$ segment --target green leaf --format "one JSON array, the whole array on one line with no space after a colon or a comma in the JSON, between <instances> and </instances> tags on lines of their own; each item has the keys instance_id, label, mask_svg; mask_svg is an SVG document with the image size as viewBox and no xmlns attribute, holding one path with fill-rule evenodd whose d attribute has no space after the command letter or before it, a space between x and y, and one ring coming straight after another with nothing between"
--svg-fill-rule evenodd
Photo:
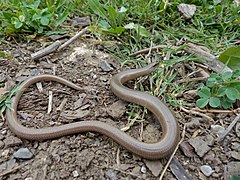
<instances>
[{"instance_id":1,"label":"green leaf","mask_svg":"<svg viewBox=\"0 0 240 180\"><path fill-rule=\"evenodd\" d=\"M120 35L123 31L124 33L125 28L121 27L118 27L114 29L112 28L107 31L109 33Z\"/></svg>"},{"instance_id":2,"label":"green leaf","mask_svg":"<svg viewBox=\"0 0 240 180\"><path fill-rule=\"evenodd\" d=\"M110 22L109 23L113 26L111 27L116 28L116 23L117 13L113 7L111 6L110 5L107 9L109 14L109 18Z\"/></svg>"},{"instance_id":3,"label":"green leaf","mask_svg":"<svg viewBox=\"0 0 240 180\"><path fill-rule=\"evenodd\" d=\"M209 98L211 94L210 91L211 90L207 87L204 87L198 91L198 95L203 98Z\"/></svg>"},{"instance_id":4,"label":"green leaf","mask_svg":"<svg viewBox=\"0 0 240 180\"><path fill-rule=\"evenodd\" d=\"M20 15L19 18L20 22L24 22L25 20L25 16L24 15Z\"/></svg>"},{"instance_id":5,"label":"green leaf","mask_svg":"<svg viewBox=\"0 0 240 180\"><path fill-rule=\"evenodd\" d=\"M93 10L94 13L98 15L104 19L108 20L106 19L108 19L106 12L103 8L98 0L88 0L89 7Z\"/></svg>"},{"instance_id":6,"label":"green leaf","mask_svg":"<svg viewBox=\"0 0 240 180\"><path fill-rule=\"evenodd\" d=\"M44 17L41 17L40 23L45 26L47 26L49 23L49 18L46 16L42 16Z\"/></svg>"},{"instance_id":7,"label":"green leaf","mask_svg":"<svg viewBox=\"0 0 240 180\"><path fill-rule=\"evenodd\" d=\"M14 22L15 26L16 29L20 29L23 25L23 23L19 21L15 21L17 22Z\"/></svg>"},{"instance_id":8,"label":"green leaf","mask_svg":"<svg viewBox=\"0 0 240 180\"><path fill-rule=\"evenodd\" d=\"M220 54L219 59L221 61L226 64L232 69L236 69L240 68L240 46L233 46L235 47L231 47L224 51L224 52Z\"/></svg>"},{"instance_id":9,"label":"green leaf","mask_svg":"<svg viewBox=\"0 0 240 180\"><path fill-rule=\"evenodd\" d=\"M225 91L226 95L229 99L235 101L233 100L239 99L239 95L240 97L239 92L236 88L230 87L228 87Z\"/></svg>"},{"instance_id":10,"label":"green leaf","mask_svg":"<svg viewBox=\"0 0 240 180\"><path fill-rule=\"evenodd\" d=\"M231 78L232 76L232 72L226 72L222 75L222 79L225 81Z\"/></svg>"},{"instance_id":11,"label":"green leaf","mask_svg":"<svg viewBox=\"0 0 240 180\"><path fill-rule=\"evenodd\" d=\"M123 6L122 6L117 14L117 16L118 26L122 26L122 22L125 16L127 9Z\"/></svg>"},{"instance_id":12,"label":"green leaf","mask_svg":"<svg viewBox=\"0 0 240 180\"><path fill-rule=\"evenodd\" d=\"M216 78L209 77L206 83L207 86L210 87L214 87L212 86L216 85L217 81Z\"/></svg>"},{"instance_id":13,"label":"green leaf","mask_svg":"<svg viewBox=\"0 0 240 180\"><path fill-rule=\"evenodd\" d=\"M200 108L202 108L206 106L209 102L209 99L207 98L200 98L202 99L198 99L196 102L196 105Z\"/></svg>"},{"instance_id":14,"label":"green leaf","mask_svg":"<svg viewBox=\"0 0 240 180\"><path fill-rule=\"evenodd\" d=\"M111 27L107 21L105 20L100 20L98 26L99 26L101 30L106 31L108 31Z\"/></svg>"},{"instance_id":15,"label":"green leaf","mask_svg":"<svg viewBox=\"0 0 240 180\"><path fill-rule=\"evenodd\" d=\"M226 93L225 92L227 88L228 87L220 87L217 93L218 96L221 97L225 95Z\"/></svg>"},{"instance_id":16,"label":"green leaf","mask_svg":"<svg viewBox=\"0 0 240 180\"><path fill-rule=\"evenodd\" d=\"M228 109L228 108L232 107L232 103L229 102L225 99L221 99L221 104L224 109Z\"/></svg>"},{"instance_id":17,"label":"green leaf","mask_svg":"<svg viewBox=\"0 0 240 180\"><path fill-rule=\"evenodd\" d=\"M214 108L221 106L220 105L220 99L215 97L211 97L209 100L209 105Z\"/></svg>"},{"instance_id":18,"label":"green leaf","mask_svg":"<svg viewBox=\"0 0 240 180\"><path fill-rule=\"evenodd\" d=\"M149 37L151 35L150 32L149 32L142 26L138 25L134 27L136 28L135 29L140 36Z\"/></svg>"}]
</instances>

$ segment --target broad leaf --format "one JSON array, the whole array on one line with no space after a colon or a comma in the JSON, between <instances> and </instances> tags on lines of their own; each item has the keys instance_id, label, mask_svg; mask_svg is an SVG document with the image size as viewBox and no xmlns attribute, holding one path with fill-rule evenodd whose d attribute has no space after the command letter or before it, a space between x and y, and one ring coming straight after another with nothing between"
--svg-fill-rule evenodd
<instances>
[{"instance_id":1,"label":"broad leaf","mask_svg":"<svg viewBox=\"0 0 240 180\"><path fill-rule=\"evenodd\" d=\"M231 47L226 50L222 53L220 54L219 59L222 62L232 69L236 69L240 68L240 46L233 46L235 47Z\"/></svg>"},{"instance_id":2,"label":"broad leaf","mask_svg":"<svg viewBox=\"0 0 240 180\"><path fill-rule=\"evenodd\" d=\"M231 100L233 100L233 101L240 98L238 97L240 96L238 90L235 88L229 87L231 88L227 88L225 92L227 97Z\"/></svg>"},{"instance_id":3,"label":"broad leaf","mask_svg":"<svg viewBox=\"0 0 240 180\"><path fill-rule=\"evenodd\" d=\"M209 98L211 93L210 94L210 89L206 87L203 87L198 93L199 96L205 98Z\"/></svg>"},{"instance_id":4,"label":"broad leaf","mask_svg":"<svg viewBox=\"0 0 240 180\"><path fill-rule=\"evenodd\" d=\"M199 108L203 108L204 107L208 104L209 100L210 99L204 98L200 99L199 98L196 102L196 104Z\"/></svg>"},{"instance_id":5,"label":"broad leaf","mask_svg":"<svg viewBox=\"0 0 240 180\"><path fill-rule=\"evenodd\" d=\"M215 97L211 97L209 101L209 105L214 108L221 106L220 105L220 99Z\"/></svg>"}]
</instances>

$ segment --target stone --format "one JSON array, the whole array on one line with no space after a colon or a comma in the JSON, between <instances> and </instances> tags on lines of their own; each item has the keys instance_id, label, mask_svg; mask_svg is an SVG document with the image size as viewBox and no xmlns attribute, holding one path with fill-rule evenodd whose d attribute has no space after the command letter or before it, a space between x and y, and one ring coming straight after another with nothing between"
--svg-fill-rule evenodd
<instances>
[{"instance_id":1,"label":"stone","mask_svg":"<svg viewBox=\"0 0 240 180\"><path fill-rule=\"evenodd\" d=\"M146 167L143 165L141 168L141 172L145 174L146 172Z\"/></svg>"},{"instance_id":2,"label":"stone","mask_svg":"<svg viewBox=\"0 0 240 180\"><path fill-rule=\"evenodd\" d=\"M17 159L22 159L27 160L32 158L33 156L32 152L28 150L30 149L27 148L20 148L19 150L13 153L13 157Z\"/></svg>"},{"instance_id":3,"label":"stone","mask_svg":"<svg viewBox=\"0 0 240 180\"><path fill-rule=\"evenodd\" d=\"M198 156L202 157L211 149L208 145L208 142L203 140L204 138L200 136L194 138L192 138L187 141L193 146L193 147L198 155Z\"/></svg>"},{"instance_id":4,"label":"stone","mask_svg":"<svg viewBox=\"0 0 240 180\"><path fill-rule=\"evenodd\" d=\"M192 157L196 156L196 155L193 148L187 141L183 141L180 145L180 149L183 151L184 155L188 157Z\"/></svg>"},{"instance_id":5,"label":"stone","mask_svg":"<svg viewBox=\"0 0 240 180\"><path fill-rule=\"evenodd\" d=\"M34 180L33 177L28 177L26 178L24 179L26 180Z\"/></svg>"},{"instance_id":6,"label":"stone","mask_svg":"<svg viewBox=\"0 0 240 180\"><path fill-rule=\"evenodd\" d=\"M73 176L74 178L75 176L75 178L79 176L79 174L77 170L76 170L72 172Z\"/></svg>"},{"instance_id":7,"label":"stone","mask_svg":"<svg viewBox=\"0 0 240 180\"><path fill-rule=\"evenodd\" d=\"M240 160L240 153L235 151L231 151L230 153L232 158L237 159L235 160Z\"/></svg>"},{"instance_id":8,"label":"stone","mask_svg":"<svg viewBox=\"0 0 240 180\"><path fill-rule=\"evenodd\" d=\"M182 3L177 6L178 10L182 13L185 18L188 19L193 18L191 17L195 14L196 8L196 6L195 5L191 5Z\"/></svg>"},{"instance_id":9,"label":"stone","mask_svg":"<svg viewBox=\"0 0 240 180\"><path fill-rule=\"evenodd\" d=\"M108 169L105 173L106 176L111 180L117 180L117 178L116 174L113 169Z\"/></svg>"},{"instance_id":10,"label":"stone","mask_svg":"<svg viewBox=\"0 0 240 180\"><path fill-rule=\"evenodd\" d=\"M212 132L218 136L222 134L225 130L225 128L219 125L211 125L211 132Z\"/></svg>"},{"instance_id":11,"label":"stone","mask_svg":"<svg viewBox=\"0 0 240 180\"><path fill-rule=\"evenodd\" d=\"M11 147L15 146L20 145L22 144L22 140L14 136L11 136L7 137L5 140L4 138L4 142L6 146L7 147Z\"/></svg>"},{"instance_id":12,"label":"stone","mask_svg":"<svg viewBox=\"0 0 240 180\"><path fill-rule=\"evenodd\" d=\"M152 173L155 177L159 176L159 175L163 168L163 166L159 160L152 161L144 159L144 161L147 167Z\"/></svg>"},{"instance_id":13,"label":"stone","mask_svg":"<svg viewBox=\"0 0 240 180\"><path fill-rule=\"evenodd\" d=\"M200 169L204 175L208 177L211 176L214 171L213 171L211 167L207 165L204 165L200 167Z\"/></svg>"},{"instance_id":14,"label":"stone","mask_svg":"<svg viewBox=\"0 0 240 180\"><path fill-rule=\"evenodd\" d=\"M105 60L101 60L99 64L99 66L104 72L108 72L113 70L113 69L109 63Z\"/></svg>"}]
</instances>

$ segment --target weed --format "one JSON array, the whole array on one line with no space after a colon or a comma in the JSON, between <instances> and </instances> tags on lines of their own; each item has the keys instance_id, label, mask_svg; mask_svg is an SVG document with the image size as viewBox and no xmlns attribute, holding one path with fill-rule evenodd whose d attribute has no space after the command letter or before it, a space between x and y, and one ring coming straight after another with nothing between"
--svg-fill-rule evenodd
<instances>
[{"instance_id":1,"label":"weed","mask_svg":"<svg viewBox=\"0 0 240 180\"><path fill-rule=\"evenodd\" d=\"M0 116L3 118L1 119L5 119L3 117L3 114L7 107L8 108L12 109L12 104L11 99L15 94L19 92L21 87L21 83L18 84L12 88L13 89L9 91L5 91L3 90L6 88L2 88L2 89L4 92L3 91L0 95Z\"/></svg>"},{"instance_id":2,"label":"weed","mask_svg":"<svg viewBox=\"0 0 240 180\"><path fill-rule=\"evenodd\" d=\"M229 72L227 72L222 75L216 73L212 73L206 82L206 85L202 84L199 86L198 90L198 94L200 97L197 101L196 103L198 107L202 108L207 106L208 104L210 107L217 108L222 107L225 109L232 107L235 102L240 99L240 82L238 78L239 78L240 74L240 69L233 71L233 73Z\"/></svg>"},{"instance_id":3,"label":"weed","mask_svg":"<svg viewBox=\"0 0 240 180\"><path fill-rule=\"evenodd\" d=\"M0 30L1 34L8 34L13 35L18 33L29 34L44 34L50 31L56 30L66 19L70 14L72 10L73 4L71 1L63 0L40 0L34 1L30 0L26 1L20 0L13 0L8 3L4 3L0 4L0 5L3 10L0 12L1 28Z\"/></svg>"}]
</instances>

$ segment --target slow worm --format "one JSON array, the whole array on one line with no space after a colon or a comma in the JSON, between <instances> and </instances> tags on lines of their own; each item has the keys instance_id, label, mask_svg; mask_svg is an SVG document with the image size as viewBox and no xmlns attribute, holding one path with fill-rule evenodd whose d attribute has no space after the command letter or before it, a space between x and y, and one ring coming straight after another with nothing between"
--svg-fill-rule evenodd
<instances>
[{"instance_id":1,"label":"slow worm","mask_svg":"<svg viewBox=\"0 0 240 180\"><path fill-rule=\"evenodd\" d=\"M6 117L8 125L12 132L21 138L31 140L43 140L52 139L68 135L85 132L96 132L107 136L115 141L133 153L147 159L153 159L151 160L162 158L167 156L173 152L179 140L179 127L173 115L167 106L156 97L146 93L129 89L123 85L125 82L150 73L156 68L156 64L153 63L143 68L127 70L116 74L111 80L110 86L113 93L120 98L126 101L138 104L143 106L150 110L155 115L161 126L162 130L162 137L157 143L146 143L138 141L115 127L99 121L82 121L54 127L50 127L39 129L24 127L17 118L17 107L20 99L26 88L35 83L41 81L55 81L77 90L83 91L84 89L60 77L51 75L41 75L32 77L26 80L21 85L20 90L12 99L12 110L7 107L6 113Z\"/></svg>"}]
</instances>

